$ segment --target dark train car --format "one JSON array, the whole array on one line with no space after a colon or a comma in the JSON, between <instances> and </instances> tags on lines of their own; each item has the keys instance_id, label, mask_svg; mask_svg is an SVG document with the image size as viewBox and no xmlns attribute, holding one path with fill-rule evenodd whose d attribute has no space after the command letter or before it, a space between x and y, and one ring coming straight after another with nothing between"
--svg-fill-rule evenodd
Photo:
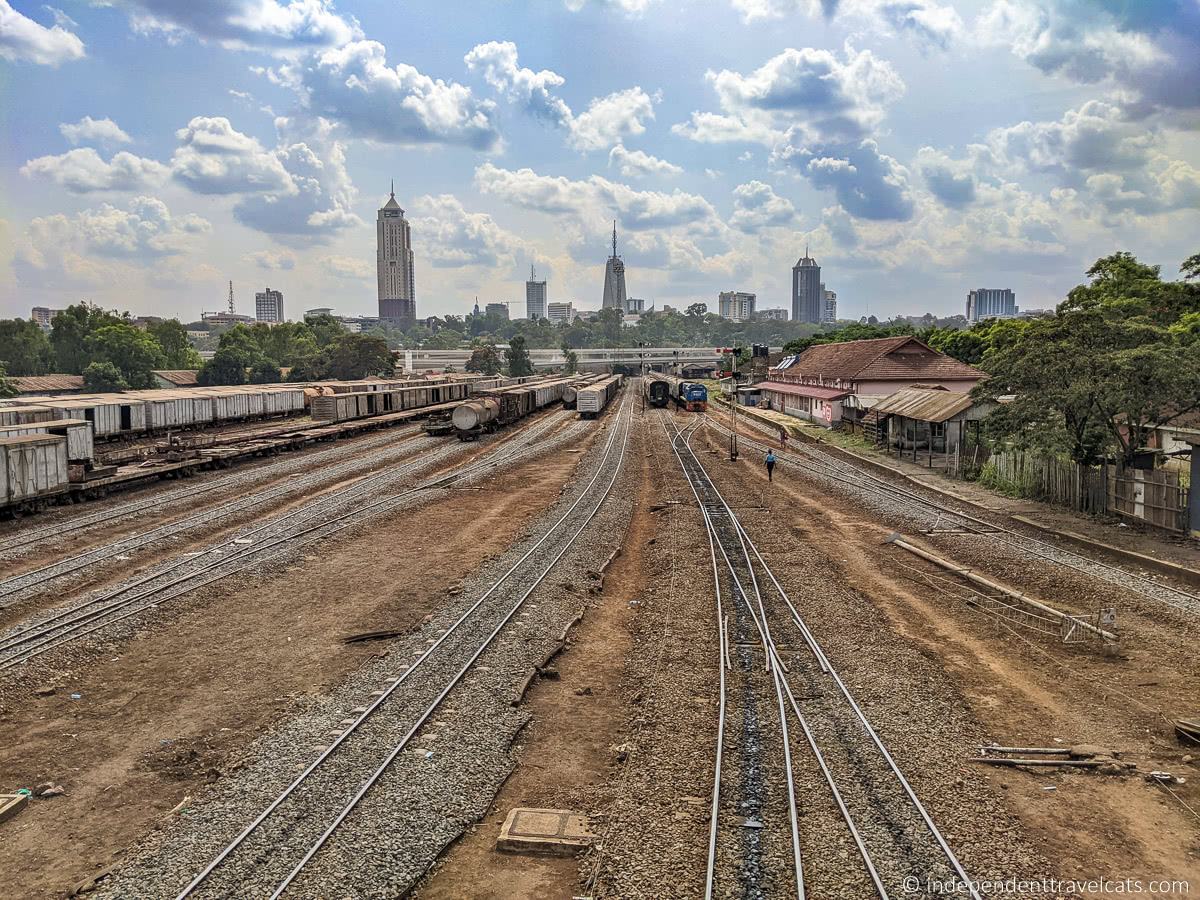
<instances>
[{"instance_id":1,"label":"dark train car","mask_svg":"<svg viewBox=\"0 0 1200 900\"><path fill-rule=\"evenodd\" d=\"M667 381L651 376L644 378L644 394L649 404L653 407L662 408L667 406L670 398L670 387Z\"/></svg>"}]
</instances>

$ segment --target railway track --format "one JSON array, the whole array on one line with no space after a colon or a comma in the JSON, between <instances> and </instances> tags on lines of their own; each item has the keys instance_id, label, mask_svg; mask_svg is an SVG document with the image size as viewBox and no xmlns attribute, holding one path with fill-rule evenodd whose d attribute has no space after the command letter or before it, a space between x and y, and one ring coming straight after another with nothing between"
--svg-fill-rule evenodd
<instances>
[{"instance_id":1,"label":"railway track","mask_svg":"<svg viewBox=\"0 0 1200 900\"><path fill-rule=\"evenodd\" d=\"M59 539L65 535L97 527L111 527L116 520L134 518L142 514L197 498L284 477L293 472L298 474L350 452L361 452L379 446L390 445L421 433L419 426L406 429L395 429L384 435L375 437L368 442L352 444L343 443L304 456L287 458L287 467L270 466L252 471L235 471L206 477L202 484L168 491L156 497L127 500L103 510L73 517L68 521L31 529L22 529L4 538L0 554L6 557Z\"/></svg>"},{"instance_id":2,"label":"railway track","mask_svg":"<svg viewBox=\"0 0 1200 900\"><path fill-rule=\"evenodd\" d=\"M302 472L268 488L238 497L179 519L170 520L144 532L96 547L5 579L0 580L0 609L8 608L29 594L41 590L56 580L170 539L178 538L189 531L213 524L219 524L259 508L267 508L294 495L307 493L344 478L365 475L375 466L388 464L397 457L411 454L412 448L390 442L381 448L330 466L312 469L320 460L308 459L307 472ZM406 471L430 459L427 455L393 472ZM259 532L261 528L237 535L226 542L250 538Z\"/></svg>"},{"instance_id":3,"label":"railway track","mask_svg":"<svg viewBox=\"0 0 1200 900\"><path fill-rule=\"evenodd\" d=\"M871 495L910 514L916 508L930 516L929 527L956 528L960 531L1002 544L1017 552L1096 578L1149 599L1161 602L1188 613L1200 614L1200 595L1171 586L1116 565L1086 556L960 511L891 482L811 445L794 445L798 453L780 450L765 439L755 439L739 429L738 439L764 452L770 447L779 459L797 465L799 470L852 487L857 491ZM719 432L728 435L732 429L722 422L706 414L705 419Z\"/></svg>"},{"instance_id":4,"label":"railway track","mask_svg":"<svg viewBox=\"0 0 1200 900\"><path fill-rule=\"evenodd\" d=\"M325 539L372 516L381 515L420 494L512 462L539 449L539 437L566 418L563 413L553 413L489 452L483 459L400 491L362 503L363 496L380 491L378 479L362 479L342 490L329 493L196 554L174 559L152 572L8 633L0 641L0 672L4 672L45 653L120 622L173 599L265 561L278 552ZM461 448L447 443L433 453L388 471L387 479L394 482L413 470L425 467Z\"/></svg>"},{"instance_id":5,"label":"railway track","mask_svg":"<svg viewBox=\"0 0 1200 900\"><path fill-rule=\"evenodd\" d=\"M621 470L630 434L633 404L628 394L616 413L616 419L589 480L561 515L541 533L540 537L409 664L400 666L371 703L357 710L327 747L239 833L226 843L177 895L178 900L191 897L258 896L276 898L289 891L301 896L327 896L346 892L345 873L337 863L324 864L326 854L357 856L353 845L335 848L344 829L353 830L355 816L362 814L370 795L425 726L502 634L506 635L532 595L581 536L609 496ZM403 817L399 810L388 810L387 819Z\"/></svg>"},{"instance_id":6,"label":"railway track","mask_svg":"<svg viewBox=\"0 0 1200 900\"><path fill-rule=\"evenodd\" d=\"M915 884L971 882L960 862L767 563L690 445L699 420L671 436L672 448L703 515L708 532L721 640L719 722L705 896L807 896L813 885L806 882L802 849L820 826L809 813L801 825L796 817L794 768L804 762L817 768L864 867L860 884L815 885L814 895L901 897ZM779 720L778 752L767 751L759 711L772 706ZM980 900L973 887L963 887L974 900ZM798 733L787 727L794 720Z\"/></svg>"}]
</instances>

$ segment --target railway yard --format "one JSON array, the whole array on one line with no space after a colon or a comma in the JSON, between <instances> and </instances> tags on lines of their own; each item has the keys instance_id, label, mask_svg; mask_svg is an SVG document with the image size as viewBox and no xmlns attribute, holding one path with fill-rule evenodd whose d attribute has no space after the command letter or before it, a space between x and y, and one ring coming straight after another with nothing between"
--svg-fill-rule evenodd
<instances>
[{"instance_id":1,"label":"railway yard","mask_svg":"<svg viewBox=\"0 0 1200 900\"><path fill-rule=\"evenodd\" d=\"M129 490L81 492L80 476L55 488L62 503L0 523L0 792L20 797L0 820L3 896L141 898L295 897L758 898L1193 896L1200 887L1200 747L1183 743L1175 722L1200 718L1200 586L1070 544L807 442L788 445L702 394L663 379L550 377L523 384L388 386L320 396L308 416L188 431L185 477L127 477ZM131 433L95 453L126 464L163 441ZM75 455L48 422L30 422L48 433L11 439ZM1185 568L1200 569L1196 547L1163 542L1163 552ZM761 459L770 448L779 459L771 481Z\"/></svg>"}]
</instances>

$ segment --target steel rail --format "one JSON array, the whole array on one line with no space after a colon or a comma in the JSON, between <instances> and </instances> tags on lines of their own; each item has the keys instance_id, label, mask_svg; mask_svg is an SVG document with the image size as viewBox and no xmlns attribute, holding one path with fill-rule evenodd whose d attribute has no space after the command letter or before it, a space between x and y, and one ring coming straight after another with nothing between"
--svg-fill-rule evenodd
<instances>
[{"instance_id":1,"label":"steel rail","mask_svg":"<svg viewBox=\"0 0 1200 900\"><path fill-rule=\"evenodd\" d=\"M774 652L774 642L770 635L763 602L751 567L750 574L762 619L760 626L741 580L720 539L717 527L700 495L697 484L679 449L680 440L707 481L707 475L690 445L690 438L695 432L694 426L682 432L676 427L676 435L672 442L672 447L704 518L710 542L710 550L714 546L720 550L734 586L764 639L767 670L771 675L776 694L777 708L779 715L786 781L793 856L793 873L798 900L804 900L805 892L802 857L799 844L799 828L789 731L781 686L781 671L787 671L781 660ZM715 838L717 819L714 813L710 836L709 871L715 869ZM719 783L714 783L714 795L719 791ZM713 564L717 568L717 561L714 553ZM772 656L776 664L772 665Z\"/></svg>"},{"instance_id":2,"label":"steel rail","mask_svg":"<svg viewBox=\"0 0 1200 900\"><path fill-rule=\"evenodd\" d=\"M896 762L851 694L835 668L829 665L828 673L851 708L864 730L887 763L888 767L921 817L930 832L974 900L981 900L972 881ZM738 520L696 456L696 462L731 519ZM772 574L772 580L789 607L795 613L795 608ZM766 570L771 570L755 547L755 553ZM802 634L811 634L801 620L798 627ZM739 522L738 529L748 542L749 536ZM829 660L822 649L818 658ZM819 648L814 636L813 643Z\"/></svg>"},{"instance_id":3,"label":"steel rail","mask_svg":"<svg viewBox=\"0 0 1200 900\"><path fill-rule=\"evenodd\" d=\"M168 505L230 487L219 482L219 477L216 482L200 485L177 491L170 491L167 496L143 499L131 498L114 509L91 513L60 525L46 526L34 530L17 533L16 540L7 540L0 552L6 554L43 541L110 522L114 519L130 517L164 505ZM265 474L263 481L271 479L270 466L260 472L250 471L228 472L230 476L241 477ZM353 448L344 442L339 445L321 450L305 459L314 463L317 455ZM415 427L411 431L400 429L391 432L389 436L404 439L418 435L420 429Z\"/></svg>"},{"instance_id":4,"label":"steel rail","mask_svg":"<svg viewBox=\"0 0 1200 900\"><path fill-rule=\"evenodd\" d=\"M394 681L299 775L271 803L201 870L177 896L176 900L184 900L195 892L222 863L331 756L357 729L475 613L550 537L580 504L600 476L604 463L608 460L618 429L614 428L605 446L604 456L596 467L596 473L567 510L520 559L504 573L429 647ZM621 468L620 463L606 490L579 530L563 548L459 674L391 753L366 784L362 786L349 807L343 809L337 820L321 837L317 845L311 847L305 857L273 895L277 897L299 873L383 773L419 728L427 719L500 630L511 619L595 515L610 491ZM622 459L628 439L630 416L626 416Z\"/></svg>"},{"instance_id":5,"label":"steel rail","mask_svg":"<svg viewBox=\"0 0 1200 900\"><path fill-rule=\"evenodd\" d=\"M949 516L957 518L978 527L966 529L977 535L991 538L1030 555L1126 589L1131 588L1142 596L1188 612L1200 612L1200 595L1137 574L1121 566L1074 552L1002 525L998 525L957 510L894 484L855 465L838 459L823 451L801 445L800 452L826 468L825 476L846 482L868 492L910 501ZM752 445L765 449L772 449L780 458L803 465L804 461L739 431L739 435ZM705 419L719 430L728 434L730 427L706 414ZM848 472L874 483L873 487L842 477ZM1110 576L1087 570L1090 565L1116 574ZM1169 599L1164 593L1184 598L1185 603ZM1133 585L1120 583L1116 578L1128 579ZM1153 590L1142 586L1151 585Z\"/></svg>"},{"instance_id":6,"label":"steel rail","mask_svg":"<svg viewBox=\"0 0 1200 900\"><path fill-rule=\"evenodd\" d=\"M518 451L525 453L535 448L520 446L555 422L551 419L521 437L514 446L507 444L497 449L505 452L466 471L453 472L414 487L261 544L244 548L140 593L83 613L72 620L72 615L98 603L109 601L133 588L170 574L171 569L146 576L114 592L76 606L14 634L0 642L0 652L40 641L40 645L0 661L0 673L50 650L144 611L147 607L141 606L109 619L109 614L161 593L176 585L185 584L212 570L237 562L245 562L248 558L332 525L337 525L330 534L355 524L354 520L384 505L398 503L417 494L510 461ZM325 497L295 512L308 511L309 515L298 524L302 524L322 514L318 507L333 502L344 502L362 492L360 483L349 491ZM240 571L243 565L164 598L162 602ZM50 634L62 628L73 629L63 634ZM180 562L173 568L179 568L195 559ZM88 628L84 627L98 619L104 620ZM264 527L276 526L282 517ZM417 461L401 468L410 468L422 461Z\"/></svg>"}]
</instances>

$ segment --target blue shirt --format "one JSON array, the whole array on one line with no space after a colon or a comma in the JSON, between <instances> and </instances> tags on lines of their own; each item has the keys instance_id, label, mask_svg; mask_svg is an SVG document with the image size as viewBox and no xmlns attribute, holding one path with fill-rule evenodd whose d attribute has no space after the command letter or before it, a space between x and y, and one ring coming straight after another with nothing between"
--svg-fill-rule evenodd
<instances>
[{"instance_id":1,"label":"blue shirt","mask_svg":"<svg viewBox=\"0 0 1200 900\"><path fill-rule=\"evenodd\" d=\"M767 464L772 464L776 462L776 457L772 452L768 452L765 460Z\"/></svg>"}]
</instances>

